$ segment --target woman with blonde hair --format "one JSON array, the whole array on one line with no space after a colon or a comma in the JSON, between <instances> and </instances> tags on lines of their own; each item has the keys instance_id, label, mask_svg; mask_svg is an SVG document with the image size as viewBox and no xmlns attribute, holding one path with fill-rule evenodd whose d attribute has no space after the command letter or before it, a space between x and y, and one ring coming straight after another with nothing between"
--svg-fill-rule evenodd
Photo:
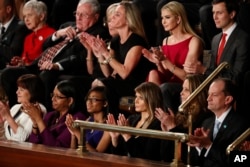
<instances>
[{"instance_id":1,"label":"woman with blonde hair","mask_svg":"<svg viewBox=\"0 0 250 167\"><path fill-rule=\"evenodd\" d=\"M165 30L165 31L169 31L170 35L164 39L162 45L159 50L152 48L152 52L144 48L142 54L152 62L156 64L157 70L151 70L148 77L148 81L153 82L159 85L165 82L182 83L185 78L187 74L182 67L186 64L192 64L197 62L201 57L203 53L203 42L201 38L194 32L189 24L187 19L185 10L182 4L175 1L171 1L162 7L161 12L162 20L162 24Z\"/></svg>"},{"instance_id":2,"label":"woman with blonde hair","mask_svg":"<svg viewBox=\"0 0 250 167\"><path fill-rule=\"evenodd\" d=\"M100 64L102 71L108 73L108 77L104 78L96 79L92 84L92 86L105 86L112 93L111 97L112 97L110 106L112 111L116 111L118 108L118 100L123 96L130 96L134 94L134 88L141 83L145 81L148 73L152 66L150 62L146 58L142 56L142 49L148 47L147 41L139 11L135 4L127 1L123 1L118 4L112 17L109 24L117 33L117 37L113 38L111 41L110 49L107 49L106 43L101 39L97 37L92 37L92 39L89 43L93 51L99 55L98 60Z\"/></svg>"}]
</instances>

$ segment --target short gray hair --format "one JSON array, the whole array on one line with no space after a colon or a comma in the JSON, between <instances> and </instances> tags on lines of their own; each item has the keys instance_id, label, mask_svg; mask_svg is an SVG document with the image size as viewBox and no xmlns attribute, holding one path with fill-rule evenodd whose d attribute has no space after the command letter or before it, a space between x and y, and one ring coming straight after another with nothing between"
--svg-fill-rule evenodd
<instances>
[{"instance_id":1,"label":"short gray hair","mask_svg":"<svg viewBox=\"0 0 250 167\"><path fill-rule=\"evenodd\" d=\"M34 10L38 15L44 14L45 15L44 19L46 20L47 16L47 7L45 3L41 1L33 0L29 0L31 1L26 2L23 8L24 9L30 8Z\"/></svg>"},{"instance_id":2,"label":"short gray hair","mask_svg":"<svg viewBox=\"0 0 250 167\"><path fill-rule=\"evenodd\" d=\"M92 7L93 14L94 13L98 13L99 15L101 11L101 7L100 4L98 0L80 0L78 4L79 5L86 3L89 3Z\"/></svg>"}]
</instances>

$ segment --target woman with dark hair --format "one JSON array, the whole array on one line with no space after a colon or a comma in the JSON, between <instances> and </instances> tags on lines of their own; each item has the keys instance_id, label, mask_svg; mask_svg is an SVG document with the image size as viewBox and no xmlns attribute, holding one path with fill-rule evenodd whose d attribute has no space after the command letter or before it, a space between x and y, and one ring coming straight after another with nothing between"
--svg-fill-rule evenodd
<instances>
[{"instance_id":1,"label":"woman with dark hair","mask_svg":"<svg viewBox=\"0 0 250 167\"><path fill-rule=\"evenodd\" d=\"M74 86L72 82L65 80L58 83L55 87L53 92L51 96L52 98L52 106L54 111L47 113L43 120L40 110L32 106L27 106L28 113L31 118L33 122L33 129L29 139L29 142L42 144L52 146L64 147L69 148L71 140L71 135L67 128L65 124L66 116L67 114L71 114L74 119L80 119L84 120L85 118L83 112L77 110L77 104L76 106L77 98L77 91Z\"/></svg>"},{"instance_id":2,"label":"woman with dark hair","mask_svg":"<svg viewBox=\"0 0 250 167\"><path fill-rule=\"evenodd\" d=\"M86 106L87 110L90 115L90 117L86 120L92 122L105 123L107 118L108 106L107 91L105 87L101 86L97 86L90 89L86 96ZM111 139L108 132L99 130L89 129L88 129L85 134L86 138L86 144L87 150L91 151L102 152L108 152L108 149L111 142ZM67 126L72 135L72 142L75 143L73 138L77 138L78 141L80 141L80 130L72 127L72 124L74 120L71 114L68 114L66 118L66 122L65 123ZM72 144L72 148L75 148L75 144Z\"/></svg>"},{"instance_id":3,"label":"woman with dark hair","mask_svg":"<svg viewBox=\"0 0 250 167\"><path fill-rule=\"evenodd\" d=\"M189 133L189 126L190 121L192 122L191 127L192 127L191 131L201 126L202 122L207 118L214 114L209 110L208 111L207 107L208 87L205 87L184 110L183 112L174 112L170 109L166 112L160 108L155 109L155 115L157 119L161 122L161 127L163 131L185 133ZM204 75L196 74L188 74L182 85L182 90L180 94L180 99L182 103L187 100L190 95L194 92L205 79ZM174 141L167 140L163 140L161 147L161 156L162 160L168 162L172 162L174 155ZM182 156L182 162L187 163L187 149L186 144L183 144L181 154L182 152L181 158ZM192 165L196 165L197 160L195 156L192 156L190 160ZM190 120L190 113L192 117L192 120ZM195 150L191 150L191 154L192 152Z\"/></svg>"},{"instance_id":4,"label":"woman with dark hair","mask_svg":"<svg viewBox=\"0 0 250 167\"><path fill-rule=\"evenodd\" d=\"M109 113L107 123L110 124L116 124L120 126L130 126L135 128L144 129L160 130L161 129L160 125L160 121L155 117L154 112L156 108L163 108L163 99L161 91L159 87L155 84L151 82L144 82L135 88L135 110L137 113L129 116L127 120L123 114L119 114L117 122L113 115ZM125 155L129 155L132 157L148 159L153 160L160 160L160 148L161 140L148 137L136 136L124 133L110 132L113 149L114 153L119 154Z\"/></svg>"},{"instance_id":5,"label":"woman with dark hair","mask_svg":"<svg viewBox=\"0 0 250 167\"><path fill-rule=\"evenodd\" d=\"M40 112L41 118L46 112L46 108L41 104L44 100L44 87L43 83L40 78L35 75L31 74L26 74L18 78L17 83L18 88L16 92L17 96L17 100L19 104L14 105L11 109L9 108L8 101L1 99L0 104L0 114L1 120L0 122L4 123L4 127L5 131L4 134L6 138L10 140L21 141L26 141L32 131L32 121L29 116L27 112L28 112L26 106L33 106L33 107L38 109Z\"/></svg>"}]
</instances>

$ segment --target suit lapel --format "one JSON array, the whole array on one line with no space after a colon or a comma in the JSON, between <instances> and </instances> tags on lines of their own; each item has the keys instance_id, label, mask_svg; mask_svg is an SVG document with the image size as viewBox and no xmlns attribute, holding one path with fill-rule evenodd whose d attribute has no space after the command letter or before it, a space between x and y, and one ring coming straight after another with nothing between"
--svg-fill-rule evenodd
<instances>
[{"instance_id":1,"label":"suit lapel","mask_svg":"<svg viewBox=\"0 0 250 167\"><path fill-rule=\"evenodd\" d=\"M213 63L213 66L216 66L216 60L219 46L222 35L222 33L220 33L214 37L214 42L213 46L215 46L211 49L213 49L214 54L212 54L213 58L212 56L211 62Z\"/></svg>"},{"instance_id":2,"label":"suit lapel","mask_svg":"<svg viewBox=\"0 0 250 167\"><path fill-rule=\"evenodd\" d=\"M13 31L16 27L18 23L17 24L18 21L16 17L14 17L7 29L6 28L4 35L3 33L2 38L3 42L5 40L9 40L6 38L10 38L8 36L9 33Z\"/></svg>"},{"instance_id":3,"label":"suit lapel","mask_svg":"<svg viewBox=\"0 0 250 167\"><path fill-rule=\"evenodd\" d=\"M221 125L219 130L215 138L215 140L218 138L222 138L223 136L224 135L225 135L228 129L228 126L230 121L232 117L232 112L235 112L231 109L228 114L225 118Z\"/></svg>"},{"instance_id":4,"label":"suit lapel","mask_svg":"<svg viewBox=\"0 0 250 167\"><path fill-rule=\"evenodd\" d=\"M236 27L231 34L226 43L222 54L220 62L222 62L228 60L227 56L228 54L229 51L230 53L230 49L235 41L236 38L238 33L238 27Z\"/></svg>"}]
</instances>

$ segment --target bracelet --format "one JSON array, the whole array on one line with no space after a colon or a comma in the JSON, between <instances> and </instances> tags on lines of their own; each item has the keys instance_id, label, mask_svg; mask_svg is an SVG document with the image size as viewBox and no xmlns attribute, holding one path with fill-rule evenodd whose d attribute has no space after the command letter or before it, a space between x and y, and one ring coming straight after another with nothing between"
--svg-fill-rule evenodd
<instances>
[{"instance_id":1,"label":"bracelet","mask_svg":"<svg viewBox=\"0 0 250 167\"><path fill-rule=\"evenodd\" d=\"M175 64L170 71L172 73L173 73L176 67Z\"/></svg>"},{"instance_id":2,"label":"bracelet","mask_svg":"<svg viewBox=\"0 0 250 167\"><path fill-rule=\"evenodd\" d=\"M109 64L113 58L113 56L110 56L102 62L99 62L100 64L105 65Z\"/></svg>"},{"instance_id":3,"label":"bracelet","mask_svg":"<svg viewBox=\"0 0 250 167\"><path fill-rule=\"evenodd\" d=\"M114 56L110 56L105 60L103 61L106 61L107 65L108 64L112 61L113 57Z\"/></svg>"}]
</instances>

